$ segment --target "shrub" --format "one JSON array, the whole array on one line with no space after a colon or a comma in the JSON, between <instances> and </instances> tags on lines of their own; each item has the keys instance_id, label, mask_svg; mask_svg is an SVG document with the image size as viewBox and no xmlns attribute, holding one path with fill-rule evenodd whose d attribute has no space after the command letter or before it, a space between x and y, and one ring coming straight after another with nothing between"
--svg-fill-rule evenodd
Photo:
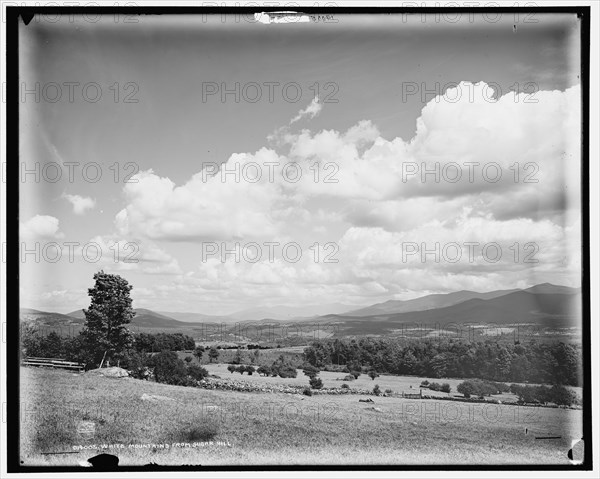
<instances>
[{"instance_id":1,"label":"shrub","mask_svg":"<svg viewBox=\"0 0 600 479\"><path fill-rule=\"evenodd\" d=\"M273 363L271 367L271 374L274 376L279 376L283 378L297 378L297 372L293 365L287 361L286 361L284 356L280 354L280 357L275 361Z\"/></svg>"},{"instance_id":2,"label":"shrub","mask_svg":"<svg viewBox=\"0 0 600 479\"><path fill-rule=\"evenodd\" d=\"M286 366L286 367L281 368L278 373L278 375L282 378L295 378L297 377L297 373L296 369L290 366Z\"/></svg>"},{"instance_id":3,"label":"shrub","mask_svg":"<svg viewBox=\"0 0 600 479\"><path fill-rule=\"evenodd\" d=\"M138 352L134 350L127 350L121 360L121 366L129 372L130 376L139 379L147 379L148 375L148 359L145 353Z\"/></svg>"},{"instance_id":4,"label":"shrub","mask_svg":"<svg viewBox=\"0 0 600 479\"><path fill-rule=\"evenodd\" d=\"M257 371L259 375L268 376L271 374L271 369L267 366L260 366Z\"/></svg>"},{"instance_id":5,"label":"shrub","mask_svg":"<svg viewBox=\"0 0 600 479\"><path fill-rule=\"evenodd\" d=\"M493 383L496 388L498 392L503 393L509 392L510 391L510 387L508 384L501 382L495 382Z\"/></svg>"},{"instance_id":6,"label":"shrub","mask_svg":"<svg viewBox=\"0 0 600 479\"><path fill-rule=\"evenodd\" d=\"M387 394L393 394L393 390L391 389L386 389L385 392Z\"/></svg>"},{"instance_id":7,"label":"shrub","mask_svg":"<svg viewBox=\"0 0 600 479\"><path fill-rule=\"evenodd\" d=\"M212 347L213 348L210 348L208 355L209 356L209 360L211 363L219 358L219 354L220 354L218 350L220 348L216 348Z\"/></svg>"},{"instance_id":8,"label":"shrub","mask_svg":"<svg viewBox=\"0 0 600 479\"><path fill-rule=\"evenodd\" d=\"M246 366L244 365L240 365L235 368L235 371L240 373L242 375L246 370Z\"/></svg>"},{"instance_id":9,"label":"shrub","mask_svg":"<svg viewBox=\"0 0 600 479\"><path fill-rule=\"evenodd\" d=\"M305 387L302 392L302 394L307 396L311 396L313 395L312 391L309 387Z\"/></svg>"},{"instance_id":10,"label":"shrub","mask_svg":"<svg viewBox=\"0 0 600 479\"><path fill-rule=\"evenodd\" d=\"M380 388L378 384L376 384L373 389L373 393L378 396L382 393L381 392Z\"/></svg>"},{"instance_id":11,"label":"shrub","mask_svg":"<svg viewBox=\"0 0 600 479\"><path fill-rule=\"evenodd\" d=\"M373 380L378 377L379 377L379 375L375 369L372 369L367 372L368 376Z\"/></svg>"},{"instance_id":12,"label":"shrub","mask_svg":"<svg viewBox=\"0 0 600 479\"><path fill-rule=\"evenodd\" d=\"M256 370L254 366L250 365L249 365L247 366L246 367L246 372L249 374L247 375L252 375Z\"/></svg>"},{"instance_id":13,"label":"shrub","mask_svg":"<svg viewBox=\"0 0 600 479\"><path fill-rule=\"evenodd\" d=\"M202 345L198 346L194 349L194 353L192 354L197 357L198 361L201 361L205 350L204 346L200 346Z\"/></svg>"},{"instance_id":14,"label":"shrub","mask_svg":"<svg viewBox=\"0 0 600 479\"><path fill-rule=\"evenodd\" d=\"M551 389L546 386L542 385L536 387L535 396L536 398L539 402L544 404L548 402L552 402L552 400Z\"/></svg>"},{"instance_id":15,"label":"shrub","mask_svg":"<svg viewBox=\"0 0 600 479\"><path fill-rule=\"evenodd\" d=\"M433 382L429 384L429 389L435 391L439 391L441 390L441 386L439 383Z\"/></svg>"},{"instance_id":16,"label":"shrub","mask_svg":"<svg viewBox=\"0 0 600 479\"><path fill-rule=\"evenodd\" d=\"M451 386L447 383L443 383L441 386L441 391L449 394L451 391Z\"/></svg>"},{"instance_id":17,"label":"shrub","mask_svg":"<svg viewBox=\"0 0 600 479\"><path fill-rule=\"evenodd\" d=\"M468 381L466 381L461 383L457 386L457 391L462 394L466 398L470 398L472 394L476 394L476 389L472 382Z\"/></svg>"},{"instance_id":18,"label":"shrub","mask_svg":"<svg viewBox=\"0 0 600 479\"><path fill-rule=\"evenodd\" d=\"M577 395L570 390L565 387L561 385L554 385L550 390L549 394L550 398L550 401L558 405L566 405L566 406L579 403Z\"/></svg>"},{"instance_id":19,"label":"shrub","mask_svg":"<svg viewBox=\"0 0 600 479\"><path fill-rule=\"evenodd\" d=\"M323 387L323 383L321 379L316 377L314 377L309 380L309 384L312 389L320 389Z\"/></svg>"},{"instance_id":20,"label":"shrub","mask_svg":"<svg viewBox=\"0 0 600 479\"><path fill-rule=\"evenodd\" d=\"M346 375L343 379L343 381L354 381L355 379L355 377L353 375L349 374L350 375Z\"/></svg>"},{"instance_id":21,"label":"shrub","mask_svg":"<svg viewBox=\"0 0 600 479\"><path fill-rule=\"evenodd\" d=\"M189 364L193 359L191 356L186 356L184 359L185 362Z\"/></svg>"},{"instance_id":22,"label":"shrub","mask_svg":"<svg viewBox=\"0 0 600 479\"><path fill-rule=\"evenodd\" d=\"M429 381L427 380L425 380L421 382L420 387L425 388L427 388L429 385Z\"/></svg>"},{"instance_id":23,"label":"shrub","mask_svg":"<svg viewBox=\"0 0 600 479\"><path fill-rule=\"evenodd\" d=\"M320 371L319 369L311 365L308 365L304 367L303 372L306 376L312 379L318 375Z\"/></svg>"},{"instance_id":24,"label":"shrub","mask_svg":"<svg viewBox=\"0 0 600 479\"><path fill-rule=\"evenodd\" d=\"M356 379L361 375L361 371L357 370L354 370L349 373Z\"/></svg>"},{"instance_id":25,"label":"shrub","mask_svg":"<svg viewBox=\"0 0 600 479\"><path fill-rule=\"evenodd\" d=\"M196 364L189 364L187 367L187 374L193 379L197 381L199 381L207 377L208 376L208 372L205 368L200 366Z\"/></svg>"},{"instance_id":26,"label":"shrub","mask_svg":"<svg viewBox=\"0 0 600 479\"><path fill-rule=\"evenodd\" d=\"M497 384L486 381L483 381L479 379L473 379L465 381L458 386L457 389L458 392L463 394L467 398L471 396L471 395L475 395L480 397L489 396L493 394L497 394L499 390Z\"/></svg>"},{"instance_id":27,"label":"shrub","mask_svg":"<svg viewBox=\"0 0 600 479\"><path fill-rule=\"evenodd\" d=\"M347 384L343 384L342 383L341 388L345 389L349 389L349 385Z\"/></svg>"},{"instance_id":28,"label":"shrub","mask_svg":"<svg viewBox=\"0 0 600 479\"><path fill-rule=\"evenodd\" d=\"M231 373L234 374L232 373L236 372L236 366L232 364L230 364L227 366L227 370Z\"/></svg>"},{"instance_id":29,"label":"shrub","mask_svg":"<svg viewBox=\"0 0 600 479\"><path fill-rule=\"evenodd\" d=\"M176 353L171 351L162 351L152 357L149 361L149 366L153 368L155 380L158 382L176 385L183 385L187 384L187 371L184 362L180 359L178 357Z\"/></svg>"}]
</instances>

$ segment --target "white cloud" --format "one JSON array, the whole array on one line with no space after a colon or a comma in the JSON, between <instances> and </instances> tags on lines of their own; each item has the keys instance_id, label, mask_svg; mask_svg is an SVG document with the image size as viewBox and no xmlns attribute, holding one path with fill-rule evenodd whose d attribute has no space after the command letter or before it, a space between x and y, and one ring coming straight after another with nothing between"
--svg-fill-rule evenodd
<instances>
[{"instance_id":1,"label":"white cloud","mask_svg":"<svg viewBox=\"0 0 600 479\"><path fill-rule=\"evenodd\" d=\"M86 211L94 208L96 204L95 200L89 197L84 197L77 195L72 195L63 193L61 197L69 201L73 207L73 212L78 215L83 215Z\"/></svg>"},{"instance_id":2,"label":"white cloud","mask_svg":"<svg viewBox=\"0 0 600 479\"><path fill-rule=\"evenodd\" d=\"M318 99L316 96L307 107L299 112L290 122L290 125L304 118L308 118L311 119L318 115L321 111L323 107L322 103L319 103Z\"/></svg>"},{"instance_id":3,"label":"white cloud","mask_svg":"<svg viewBox=\"0 0 600 479\"><path fill-rule=\"evenodd\" d=\"M177 260L170 254L158 245L150 240L128 239L124 239L108 235L94 237L88 242L94 244L102 252L100 264L108 270L119 271L134 271L146 274L156 274L175 275L182 274L182 270Z\"/></svg>"},{"instance_id":4,"label":"white cloud","mask_svg":"<svg viewBox=\"0 0 600 479\"><path fill-rule=\"evenodd\" d=\"M20 235L22 239L60 239L64 237L64 235L59 228L59 220L53 216L45 215L36 215L27 221L20 224Z\"/></svg>"},{"instance_id":5,"label":"white cloud","mask_svg":"<svg viewBox=\"0 0 600 479\"><path fill-rule=\"evenodd\" d=\"M329 130L290 132L288 127L276 131L274 148L263 148L254 153L236 153L216 172L201 171L180 185L151 171L140 172L124 189L126 204L114 220L120 237L139 238L143 242L183 241L196 244L202 241L298 241L306 254L297 264L283 261L227 262L212 258L196 270L191 266L160 291L184 302L202 296L202 301L230 305L267 297L286 303L330 302L332 298L354 298L361 304L396 297L412 297L417 292L450 291L460 289L490 290L547 281L571 284L576 281L580 267L579 189L580 87L536 94L537 103L527 103L524 96L506 95L494 101L484 99L485 84L464 84L458 87L466 93L454 102L438 98L428 102L417 121L417 134L410 140L382 138L375 124L364 119L344 132ZM423 262L418 255L402 258L403 244L414 243L431 248L454 242L463 245L460 261ZM335 242L340 246L336 264L314 263L309 248L314 242ZM467 242L498 243L504 256L497 262L487 261L477 248L478 261L470 262ZM299 165L303 176L295 183L283 178L285 164ZM160 249L166 256L157 265L182 271L171 264L178 251L161 245ZM502 178L495 182L483 173L483 166L492 163L502 170ZM537 244L536 263L524 263L525 243ZM318 115L321 105L315 102L299 113L300 118ZM453 164L459 164L460 181L448 180ZM261 178L250 182L255 164L263 170ZM469 162L479 163L471 180ZM199 264L198 258L186 258L185 265ZM514 244L519 243L519 260L514 260ZM266 163L274 163L272 181ZM456 98L458 91L446 93L449 98ZM528 174L537 182L524 182Z\"/></svg>"}]
</instances>

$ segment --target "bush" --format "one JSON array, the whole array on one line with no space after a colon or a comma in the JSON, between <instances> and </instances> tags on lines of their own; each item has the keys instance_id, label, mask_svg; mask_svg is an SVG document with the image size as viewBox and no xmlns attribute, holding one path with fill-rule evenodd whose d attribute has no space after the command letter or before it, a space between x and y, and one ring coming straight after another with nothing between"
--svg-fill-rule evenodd
<instances>
[{"instance_id":1,"label":"bush","mask_svg":"<svg viewBox=\"0 0 600 479\"><path fill-rule=\"evenodd\" d=\"M312 379L318 375L320 371L319 369L311 365L308 365L304 367L303 372L306 376Z\"/></svg>"},{"instance_id":2,"label":"bush","mask_svg":"<svg viewBox=\"0 0 600 479\"><path fill-rule=\"evenodd\" d=\"M447 383L443 383L441 386L441 391L449 394L451 391L451 386Z\"/></svg>"},{"instance_id":3,"label":"bush","mask_svg":"<svg viewBox=\"0 0 600 479\"><path fill-rule=\"evenodd\" d=\"M138 352L134 350L129 350L125 352L125 353L121 361L121 366L129 372L130 376L139 379L147 379L148 375L148 359L145 353Z\"/></svg>"},{"instance_id":4,"label":"bush","mask_svg":"<svg viewBox=\"0 0 600 479\"><path fill-rule=\"evenodd\" d=\"M249 374L247 375L252 375L256 370L254 366L250 365L249 365L247 366L246 367L246 372Z\"/></svg>"},{"instance_id":5,"label":"bush","mask_svg":"<svg viewBox=\"0 0 600 479\"><path fill-rule=\"evenodd\" d=\"M393 390L391 389L386 389L385 392L387 394L393 394Z\"/></svg>"},{"instance_id":6,"label":"bush","mask_svg":"<svg viewBox=\"0 0 600 479\"><path fill-rule=\"evenodd\" d=\"M196 364L190 364L187 368L187 374L193 379L197 381L203 380L204 379L208 376L208 372L205 368L200 366Z\"/></svg>"},{"instance_id":7,"label":"bush","mask_svg":"<svg viewBox=\"0 0 600 479\"><path fill-rule=\"evenodd\" d=\"M313 395L312 391L309 387L305 387L302 392L302 394L307 396L311 396Z\"/></svg>"},{"instance_id":8,"label":"bush","mask_svg":"<svg viewBox=\"0 0 600 479\"><path fill-rule=\"evenodd\" d=\"M198 361L201 361L205 350L204 346L200 346L202 345L198 346L194 349L194 353L192 354L197 357Z\"/></svg>"},{"instance_id":9,"label":"bush","mask_svg":"<svg viewBox=\"0 0 600 479\"><path fill-rule=\"evenodd\" d=\"M271 374L271 369L267 366L260 366L257 371L259 375L268 376Z\"/></svg>"},{"instance_id":10,"label":"bush","mask_svg":"<svg viewBox=\"0 0 600 479\"><path fill-rule=\"evenodd\" d=\"M210 347L208 354L210 363L211 362L216 361L219 357L220 352L219 354L218 348L217 348L212 347L211 349Z\"/></svg>"},{"instance_id":11,"label":"bush","mask_svg":"<svg viewBox=\"0 0 600 479\"><path fill-rule=\"evenodd\" d=\"M472 394L473 395L476 394L476 388L473 383L469 381L467 381L460 383L457 387L457 391L462 394L466 398L470 398Z\"/></svg>"},{"instance_id":12,"label":"bush","mask_svg":"<svg viewBox=\"0 0 600 479\"><path fill-rule=\"evenodd\" d=\"M378 396L382 393L381 392L380 388L378 384L376 384L373 389L373 393Z\"/></svg>"},{"instance_id":13,"label":"bush","mask_svg":"<svg viewBox=\"0 0 600 479\"><path fill-rule=\"evenodd\" d=\"M471 379L473 380L468 380L458 385L457 390L458 392L463 394L467 399L472 395L478 396L482 398L485 396L490 396L499 392L499 389L496 383L485 381L478 379Z\"/></svg>"},{"instance_id":14,"label":"bush","mask_svg":"<svg viewBox=\"0 0 600 479\"><path fill-rule=\"evenodd\" d=\"M537 400L538 401L543 404L547 403L548 402L553 402L552 400L551 389L546 386L542 385L536 387L535 396Z\"/></svg>"},{"instance_id":15,"label":"bush","mask_svg":"<svg viewBox=\"0 0 600 479\"><path fill-rule=\"evenodd\" d=\"M425 380L421 382L420 387L425 388L429 387L429 381L427 380Z\"/></svg>"},{"instance_id":16,"label":"bush","mask_svg":"<svg viewBox=\"0 0 600 479\"><path fill-rule=\"evenodd\" d=\"M284 378L296 378L297 376L297 370L290 366L286 366L288 367L281 368L278 373L279 377Z\"/></svg>"},{"instance_id":17,"label":"bush","mask_svg":"<svg viewBox=\"0 0 600 479\"><path fill-rule=\"evenodd\" d=\"M349 373L356 379L361 375L361 371L357 370L354 370Z\"/></svg>"},{"instance_id":18,"label":"bush","mask_svg":"<svg viewBox=\"0 0 600 479\"><path fill-rule=\"evenodd\" d=\"M562 385L554 385L550 390L549 394L550 398L550 401L554 403L559 406L564 405L568 406L572 404L578 404L579 400L576 394Z\"/></svg>"},{"instance_id":19,"label":"bush","mask_svg":"<svg viewBox=\"0 0 600 479\"><path fill-rule=\"evenodd\" d=\"M343 389L349 389L349 385L347 384L342 384L341 387Z\"/></svg>"},{"instance_id":20,"label":"bush","mask_svg":"<svg viewBox=\"0 0 600 479\"><path fill-rule=\"evenodd\" d=\"M310 379L309 384L312 389L320 389L323 387L323 383L321 379L316 377L314 377Z\"/></svg>"},{"instance_id":21,"label":"bush","mask_svg":"<svg viewBox=\"0 0 600 479\"><path fill-rule=\"evenodd\" d=\"M149 366L153 368L155 380L158 382L175 385L185 385L188 383L187 376L187 371L184 362L180 359L178 357L176 353L171 351L162 351L152 357L149 361Z\"/></svg>"},{"instance_id":22,"label":"bush","mask_svg":"<svg viewBox=\"0 0 600 479\"><path fill-rule=\"evenodd\" d=\"M227 370L231 373L234 374L232 373L236 372L236 366L232 364L230 364L227 366Z\"/></svg>"},{"instance_id":23,"label":"bush","mask_svg":"<svg viewBox=\"0 0 600 479\"><path fill-rule=\"evenodd\" d=\"M273 363L271 367L271 374L274 376L279 376L282 378L297 378L297 372L293 365L287 361L285 359L283 355L279 355L281 356L275 361Z\"/></svg>"},{"instance_id":24,"label":"bush","mask_svg":"<svg viewBox=\"0 0 600 479\"><path fill-rule=\"evenodd\" d=\"M185 362L189 364L193 359L191 356L186 356L184 359Z\"/></svg>"},{"instance_id":25,"label":"bush","mask_svg":"<svg viewBox=\"0 0 600 479\"><path fill-rule=\"evenodd\" d=\"M349 374L350 375L346 375L343 379L343 381L354 381L355 379L355 377L353 375Z\"/></svg>"},{"instance_id":26,"label":"bush","mask_svg":"<svg viewBox=\"0 0 600 479\"><path fill-rule=\"evenodd\" d=\"M429 389L435 391L439 391L441 390L441 386L439 383L433 382L429 384Z\"/></svg>"},{"instance_id":27,"label":"bush","mask_svg":"<svg viewBox=\"0 0 600 479\"><path fill-rule=\"evenodd\" d=\"M373 380L378 377L379 377L379 375L376 370L372 369L367 372L368 376Z\"/></svg>"},{"instance_id":28,"label":"bush","mask_svg":"<svg viewBox=\"0 0 600 479\"><path fill-rule=\"evenodd\" d=\"M501 382L495 382L493 383L496 388L498 392L503 393L509 392L510 391L510 387L508 384Z\"/></svg>"},{"instance_id":29,"label":"bush","mask_svg":"<svg viewBox=\"0 0 600 479\"><path fill-rule=\"evenodd\" d=\"M512 384L510 387L511 392L517 395L519 402L524 403L542 403L542 404L550 402L560 406L566 406L579 403L576 395L564 386L560 385L555 385L550 388L546 386L523 386Z\"/></svg>"},{"instance_id":30,"label":"bush","mask_svg":"<svg viewBox=\"0 0 600 479\"><path fill-rule=\"evenodd\" d=\"M246 370L246 366L244 365L240 365L235 368L235 371L240 373L242 375Z\"/></svg>"}]
</instances>

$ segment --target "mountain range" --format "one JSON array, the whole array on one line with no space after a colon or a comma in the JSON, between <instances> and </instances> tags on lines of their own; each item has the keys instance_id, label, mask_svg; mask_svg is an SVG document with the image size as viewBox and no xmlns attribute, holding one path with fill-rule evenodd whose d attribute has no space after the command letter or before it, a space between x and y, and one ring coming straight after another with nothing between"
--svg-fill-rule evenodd
<instances>
[{"instance_id":1,"label":"mountain range","mask_svg":"<svg viewBox=\"0 0 600 479\"><path fill-rule=\"evenodd\" d=\"M338 303L311 308L278 307L272 308L255 308L225 316L204 315L199 313L157 312L142 308L135 309L136 315L131 324L142 328L163 329L196 329L203 323L218 323L233 324L237 322L267 320L275 321L306 320L339 324L346 334L384 334L398 329L399 325L413 323L439 325L470 322L504 325L511 324L534 324L559 328L580 326L581 316L581 289L544 283L525 289L500 290L481 293L467 290L444 294L433 294L405 301L392 300L357 309L351 306ZM22 308L20 320L46 326L66 326L81 327L86 319L82 309L65 314Z\"/></svg>"}]
</instances>

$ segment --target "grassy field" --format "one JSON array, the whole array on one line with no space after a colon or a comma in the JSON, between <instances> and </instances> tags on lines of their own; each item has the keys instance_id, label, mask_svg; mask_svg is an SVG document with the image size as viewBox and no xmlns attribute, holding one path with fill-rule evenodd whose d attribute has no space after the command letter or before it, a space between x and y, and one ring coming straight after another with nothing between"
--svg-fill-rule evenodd
<instances>
[{"instance_id":1,"label":"grassy field","mask_svg":"<svg viewBox=\"0 0 600 479\"><path fill-rule=\"evenodd\" d=\"M435 379L423 377L387 375L383 374L373 380L363 373L358 379L348 382L342 380L348 373L321 371L319 375L323 382L324 387L339 387L343 384L347 384L350 389L372 390L375 384L378 384L382 392L389 389L398 394L404 393L419 394L419 387L422 381L436 382L440 384L447 383L451 386L451 393L449 394L443 392L423 389L423 394L433 396L449 396L464 397L456 391L457 387L464 379L447 378ZM266 377L255 374L249 376L245 372L242 376L238 373L230 373L227 369L228 363L211 364L203 359L202 364L210 374L245 382L275 385L293 385L308 386L308 379L299 369L297 378ZM517 400L517 396L509 393L494 395L493 399L512 402ZM582 398L582 387L568 387ZM283 353L295 356L298 352L286 348ZM181 359L190 354L179 353ZM269 354L275 354L268 350ZM197 363L196 357L193 361ZM233 351L230 356L233 357Z\"/></svg>"},{"instance_id":2,"label":"grassy field","mask_svg":"<svg viewBox=\"0 0 600 479\"><path fill-rule=\"evenodd\" d=\"M581 438L581 411L576 410L475 404L430 400L412 400L389 397L374 397L375 404L360 403L358 395L335 396L244 393L172 386L132 379L115 379L55 370L21 368L21 459L25 465L77 464L98 453L109 452L119 456L121 465L164 464L440 464L486 464L569 463L567 453L573 439ZM376 380L382 388L403 389L402 381L419 382L419 378L382 377ZM335 381L336 373L322 373L326 384ZM211 371L220 375L225 365L211 365ZM561 436L561 439L539 440L535 436ZM362 381L369 385L375 383L367 378L359 378L351 387ZM253 376L248 379L268 381L278 379Z\"/></svg>"}]
</instances>

